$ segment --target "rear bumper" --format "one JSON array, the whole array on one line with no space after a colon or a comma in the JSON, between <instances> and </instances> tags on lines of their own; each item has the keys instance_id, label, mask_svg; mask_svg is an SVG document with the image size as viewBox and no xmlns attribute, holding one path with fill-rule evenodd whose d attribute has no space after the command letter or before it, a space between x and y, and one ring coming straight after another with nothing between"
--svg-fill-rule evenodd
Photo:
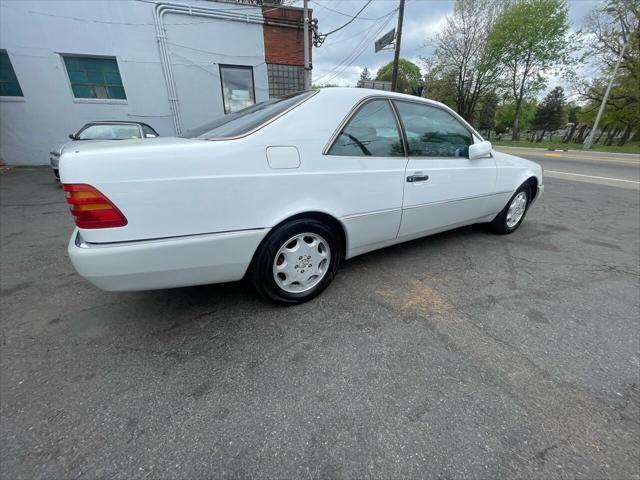
<instances>
[{"instance_id":1,"label":"rear bumper","mask_svg":"<svg viewBox=\"0 0 640 480\"><path fill-rule=\"evenodd\" d=\"M80 275L99 288L108 291L127 291L148 290L233 281L239 280L243 277L260 242L268 232L268 229L262 229L210 234L165 239L109 244L94 244L86 243L76 228L69 242L68 251L72 264Z\"/></svg>"}]
</instances>

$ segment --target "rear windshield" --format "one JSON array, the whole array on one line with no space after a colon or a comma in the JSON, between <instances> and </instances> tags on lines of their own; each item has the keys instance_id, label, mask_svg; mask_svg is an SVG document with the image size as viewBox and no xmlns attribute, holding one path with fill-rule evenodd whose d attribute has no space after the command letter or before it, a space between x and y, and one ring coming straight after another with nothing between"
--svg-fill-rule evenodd
<instances>
[{"instance_id":1,"label":"rear windshield","mask_svg":"<svg viewBox=\"0 0 640 480\"><path fill-rule=\"evenodd\" d=\"M304 91L287 95L283 97L263 102L257 104L233 113L228 114L222 117L196 128L191 129L184 132L180 137L187 138L212 139L220 139L244 135L263 125L282 113L302 102L318 91Z\"/></svg>"}]
</instances>

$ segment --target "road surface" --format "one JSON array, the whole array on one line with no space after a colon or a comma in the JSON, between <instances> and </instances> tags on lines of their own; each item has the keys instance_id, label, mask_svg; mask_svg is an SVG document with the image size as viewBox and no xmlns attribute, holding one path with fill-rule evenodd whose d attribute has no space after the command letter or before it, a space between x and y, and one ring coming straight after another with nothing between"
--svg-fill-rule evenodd
<instances>
[{"instance_id":1,"label":"road surface","mask_svg":"<svg viewBox=\"0 0 640 480\"><path fill-rule=\"evenodd\" d=\"M640 315L640 192L621 180L637 181L637 166L609 162L545 156L546 151L517 152L541 162L549 170L581 175L577 181L546 176L544 195L530 209L522 226L511 235L496 236L481 226L466 227L358 256L344 263L333 283L316 300L286 309L261 300L247 284L237 283L145 292L101 292L76 275L65 251L74 226L64 195L48 167L0 169L0 479L96 479L235 478L315 480L329 478L433 478L493 480L640 479ZM589 183L594 177L612 177L616 187Z\"/></svg>"},{"instance_id":2,"label":"road surface","mask_svg":"<svg viewBox=\"0 0 640 480\"><path fill-rule=\"evenodd\" d=\"M640 189L640 155L597 152L591 151L586 152L573 150L567 151L553 151L537 148L521 148L497 146L496 150L529 159L542 165L545 170L545 177L607 185L624 188Z\"/></svg>"}]
</instances>

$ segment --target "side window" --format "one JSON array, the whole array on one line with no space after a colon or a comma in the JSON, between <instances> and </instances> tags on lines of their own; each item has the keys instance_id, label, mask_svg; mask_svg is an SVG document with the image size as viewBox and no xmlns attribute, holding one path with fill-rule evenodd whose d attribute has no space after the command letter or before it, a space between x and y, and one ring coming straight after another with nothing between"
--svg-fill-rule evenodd
<instances>
[{"instance_id":1,"label":"side window","mask_svg":"<svg viewBox=\"0 0 640 480\"><path fill-rule=\"evenodd\" d=\"M394 101L406 134L410 156L439 157L468 157L468 146L473 143L471 133L457 119L447 112L439 108L410 102Z\"/></svg>"},{"instance_id":2,"label":"side window","mask_svg":"<svg viewBox=\"0 0 640 480\"><path fill-rule=\"evenodd\" d=\"M403 147L395 118L387 99L376 99L368 102L354 115L340 133L328 153L329 155L352 156L366 156L387 157L404 156Z\"/></svg>"},{"instance_id":3,"label":"side window","mask_svg":"<svg viewBox=\"0 0 640 480\"><path fill-rule=\"evenodd\" d=\"M157 137L158 135L152 128L147 125L142 124L141 127L145 138L150 138Z\"/></svg>"}]
</instances>

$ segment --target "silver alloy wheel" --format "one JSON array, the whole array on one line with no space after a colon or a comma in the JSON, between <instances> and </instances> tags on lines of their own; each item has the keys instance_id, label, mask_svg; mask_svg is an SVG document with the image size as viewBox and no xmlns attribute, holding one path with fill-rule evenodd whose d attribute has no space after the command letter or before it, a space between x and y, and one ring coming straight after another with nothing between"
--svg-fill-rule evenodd
<instances>
[{"instance_id":1,"label":"silver alloy wheel","mask_svg":"<svg viewBox=\"0 0 640 480\"><path fill-rule=\"evenodd\" d=\"M522 191L516 195L509 206L506 218L506 224L509 229L514 228L520 221L524 215L527 205L527 196L526 192Z\"/></svg>"},{"instance_id":2,"label":"silver alloy wheel","mask_svg":"<svg viewBox=\"0 0 640 480\"><path fill-rule=\"evenodd\" d=\"M328 271L331 259L331 252L328 242L322 237L315 233L302 233L292 237L283 244L276 254L273 265L273 274L275 282L280 288L289 293L301 293L309 290L316 286L324 277Z\"/></svg>"}]
</instances>

